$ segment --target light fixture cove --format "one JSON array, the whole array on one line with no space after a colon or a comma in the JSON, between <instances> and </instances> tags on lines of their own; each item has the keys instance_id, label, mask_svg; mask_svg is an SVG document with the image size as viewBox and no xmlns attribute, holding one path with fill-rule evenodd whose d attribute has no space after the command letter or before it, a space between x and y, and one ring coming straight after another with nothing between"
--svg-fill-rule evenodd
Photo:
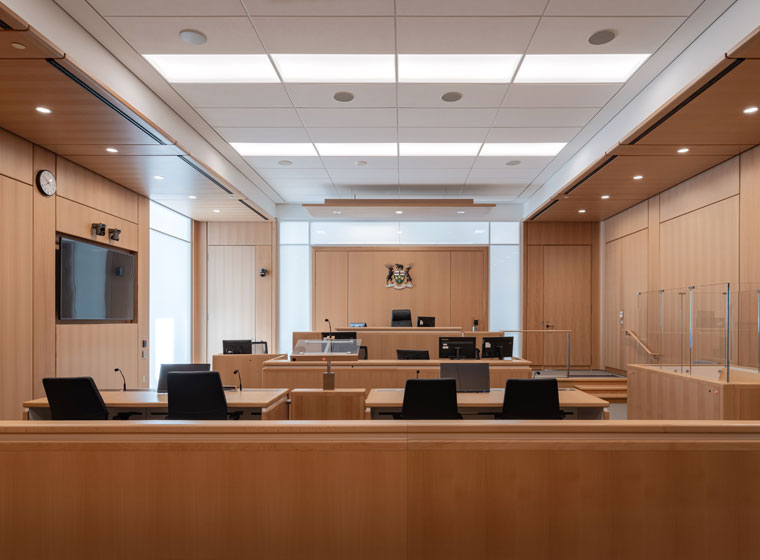
<instances>
[{"instance_id":1,"label":"light fixture cove","mask_svg":"<svg viewBox=\"0 0 760 560\"><path fill-rule=\"evenodd\" d=\"M242 156L275 157L338 157L342 156L353 157L471 157L479 156L488 157L541 156L556 156L564 147L566 143L398 143L254 143L232 142L231 146ZM279 165L289 165L293 163L289 160L280 160ZM354 164L358 166L366 165L366 162L360 161Z\"/></svg>"}]
</instances>

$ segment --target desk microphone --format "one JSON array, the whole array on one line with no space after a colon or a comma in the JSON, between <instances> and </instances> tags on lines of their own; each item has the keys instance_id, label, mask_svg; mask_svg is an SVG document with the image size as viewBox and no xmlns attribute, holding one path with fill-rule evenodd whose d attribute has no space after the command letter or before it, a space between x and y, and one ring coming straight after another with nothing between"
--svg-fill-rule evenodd
<instances>
[{"instance_id":1,"label":"desk microphone","mask_svg":"<svg viewBox=\"0 0 760 560\"><path fill-rule=\"evenodd\" d=\"M115 367L114 372L118 372L121 374L123 381L123 391L126 391L127 389L125 378L124 374L123 373L120 368L116 368Z\"/></svg>"},{"instance_id":2,"label":"desk microphone","mask_svg":"<svg viewBox=\"0 0 760 560\"><path fill-rule=\"evenodd\" d=\"M420 371L418 370L416 370L416 379L419 379L419 375Z\"/></svg>"},{"instance_id":3,"label":"desk microphone","mask_svg":"<svg viewBox=\"0 0 760 560\"><path fill-rule=\"evenodd\" d=\"M242 377L238 369L237 369L233 371L233 374L237 375L239 378L239 389L242 393L243 388L242 379Z\"/></svg>"},{"instance_id":4,"label":"desk microphone","mask_svg":"<svg viewBox=\"0 0 760 560\"><path fill-rule=\"evenodd\" d=\"M330 319L326 318L323 321L328 323L329 331L329 338L332 338L332 331Z\"/></svg>"}]
</instances>

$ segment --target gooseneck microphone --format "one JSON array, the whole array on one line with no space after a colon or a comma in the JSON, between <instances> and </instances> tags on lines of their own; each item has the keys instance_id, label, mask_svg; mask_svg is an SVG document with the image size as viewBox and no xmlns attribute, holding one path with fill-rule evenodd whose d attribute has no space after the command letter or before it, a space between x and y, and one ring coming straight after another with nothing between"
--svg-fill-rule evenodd
<instances>
[{"instance_id":1,"label":"gooseneck microphone","mask_svg":"<svg viewBox=\"0 0 760 560\"><path fill-rule=\"evenodd\" d=\"M233 371L233 374L237 375L239 379L239 389L242 393L243 388L242 379L242 375L241 375L239 370L237 369Z\"/></svg>"},{"instance_id":2,"label":"gooseneck microphone","mask_svg":"<svg viewBox=\"0 0 760 560\"><path fill-rule=\"evenodd\" d=\"M331 323L328 317L323 320L328 323L329 331L329 338L332 338L332 330Z\"/></svg>"},{"instance_id":3,"label":"gooseneck microphone","mask_svg":"<svg viewBox=\"0 0 760 560\"><path fill-rule=\"evenodd\" d=\"M126 391L127 389L125 378L125 377L123 373L120 368L116 368L115 367L114 372L118 372L121 374L123 382L123 391Z\"/></svg>"}]
</instances>

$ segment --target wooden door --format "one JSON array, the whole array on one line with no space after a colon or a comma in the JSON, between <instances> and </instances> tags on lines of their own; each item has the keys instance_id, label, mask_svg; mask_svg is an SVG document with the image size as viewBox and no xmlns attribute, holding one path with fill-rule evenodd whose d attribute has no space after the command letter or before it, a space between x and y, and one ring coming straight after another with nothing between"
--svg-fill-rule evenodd
<instances>
[{"instance_id":1,"label":"wooden door","mask_svg":"<svg viewBox=\"0 0 760 560\"><path fill-rule=\"evenodd\" d=\"M544 328L555 330L572 330L571 341L570 366L576 368L585 368L591 366L591 247L587 245L579 246L544 246L543 281ZM567 363L567 349L566 336L556 335L544 335L544 367L564 367Z\"/></svg>"},{"instance_id":2,"label":"wooden door","mask_svg":"<svg viewBox=\"0 0 760 560\"><path fill-rule=\"evenodd\" d=\"M605 310L603 320L603 346L604 350L603 363L604 367L622 369L621 360L621 335L620 312L624 310L621 298L622 280L621 259L622 239L607 242L605 250L605 275L604 280L605 292L604 296L605 302Z\"/></svg>"}]
</instances>

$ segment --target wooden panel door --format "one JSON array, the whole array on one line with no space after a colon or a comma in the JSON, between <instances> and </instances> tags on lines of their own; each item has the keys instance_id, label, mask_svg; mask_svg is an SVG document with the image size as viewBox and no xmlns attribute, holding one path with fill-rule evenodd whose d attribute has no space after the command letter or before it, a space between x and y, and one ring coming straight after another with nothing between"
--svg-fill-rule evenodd
<instances>
[{"instance_id":1,"label":"wooden panel door","mask_svg":"<svg viewBox=\"0 0 760 560\"><path fill-rule=\"evenodd\" d=\"M645 229L621 239L621 258L620 279L623 316L623 325L618 325L620 344L620 369L626 370L630 363L648 363L647 355L641 350L639 345L629 336L624 335L626 330L633 330L643 340L648 342L647 323L647 317L648 313L646 295L638 296L638 292L646 292L648 284L648 233Z\"/></svg>"},{"instance_id":2,"label":"wooden panel door","mask_svg":"<svg viewBox=\"0 0 760 560\"><path fill-rule=\"evenodd\" d=\"M347 309L348 279L348 251L315 251L314 256L314 291L312 324L315 331L325 331L329 328L323 319L328 318L333 328L348 326L349 319Z\"/></svg>"},{"instance_id":3,"label":"wooden panel door","mask_svg":"<svg viewBox=\"0 0 760 560\"><path fill-rule=\"evenodd\" d=\"M255 283L257 271L255 267L256 263L256 248L252 246L208 246L208 358L215 354L222 353L222 339L256 339L256 294Z\"/></svg>"},{"instance_id":4,"label":"wooden panel door","mask_svg":"<svg viewBox=\"0 0 760 560\"><path fill-rule=\"evenodd\" d=\"M591 367L591 247L587 245L581 246L544 246L543 296L544 308L544 329L572 330L571 341L570 366L577 368ZM566 336L556 335L544 335L544 367L564 367L567 362L567 351Z\"/></svg>"},{"instance_id":5,"label":"wooden panel door","mask_svg":"<svg viewBox=\"0 0 760 560\"><path fill-rule=\"evenodd\" d=\"M621 298L622 278L621 280L622 239L617 239L606 244L605 253L605 269L604 284L605 292L604 296L605 302L605 308L603 320L603 347L604 351L603 360L604 367L622 369L620 346L621 346L621 335L620 312L624 310Z\"/></svg>"},{"instance_id":6,"label":"wooden panel door","mask_svg":"<svg viewBox=\"0 0 760 560\"><path fill-rule=\"evenodd\" d=\"M479 320L479 330L488 331L487 289L486 276L488 267L485 262L485 251L480 250L476 251L451 251L451 308L451 325L460 326L465 330L471 330L475 320Z\"/></svg>"}]
</instances>

